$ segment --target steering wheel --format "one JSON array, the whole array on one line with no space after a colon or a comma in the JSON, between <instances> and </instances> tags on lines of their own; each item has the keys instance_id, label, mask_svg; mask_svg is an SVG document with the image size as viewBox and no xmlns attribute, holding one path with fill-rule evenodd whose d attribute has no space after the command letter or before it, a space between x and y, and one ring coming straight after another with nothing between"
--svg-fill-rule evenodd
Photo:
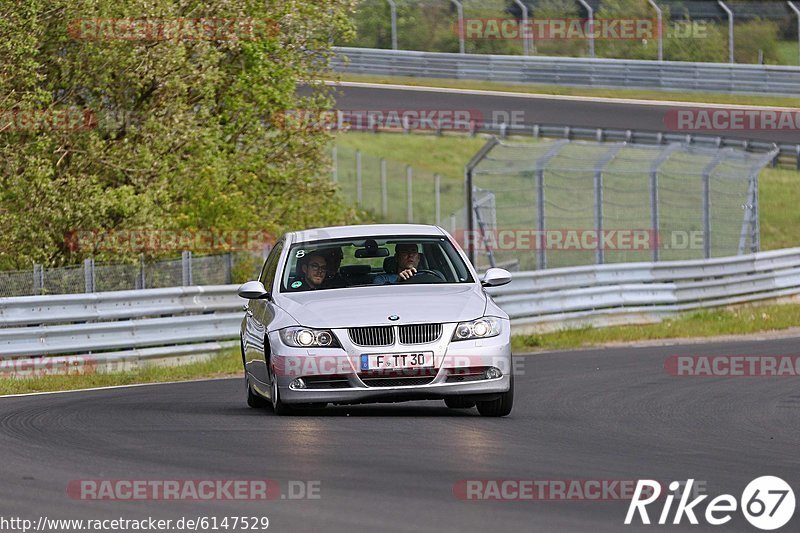
<instances>
[{"instance_id":1,"label":"steering wheel","mask_svg":"<svg viewBox=\"0 0 800 533\"><path fill-rule=\"evenodd\" d=\"M437 271L425 269L417 269L417 272L411 277L406 280L398 279L398 283L427 283L446 282L446 279L442 273Z\"/></svg>"}]
</instances>

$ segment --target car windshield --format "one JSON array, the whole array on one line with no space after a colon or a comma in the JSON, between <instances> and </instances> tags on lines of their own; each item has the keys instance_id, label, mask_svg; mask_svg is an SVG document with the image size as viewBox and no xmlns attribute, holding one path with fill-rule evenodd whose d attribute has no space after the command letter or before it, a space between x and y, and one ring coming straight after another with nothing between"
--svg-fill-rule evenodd
<instances>
[{"instance_id":1,"label":"car windshield","mask_svg":"<svg viewBox=\"0 0 800 533\"><path fill-rule=\"evenodd\" d=\"M343 239L296 243L291 247L282 276L281 291L286 292L395 284L450 283L472 283L473 279L464 261L449 240L443 237L395 237Z\"/></svg>"}]
</instances>

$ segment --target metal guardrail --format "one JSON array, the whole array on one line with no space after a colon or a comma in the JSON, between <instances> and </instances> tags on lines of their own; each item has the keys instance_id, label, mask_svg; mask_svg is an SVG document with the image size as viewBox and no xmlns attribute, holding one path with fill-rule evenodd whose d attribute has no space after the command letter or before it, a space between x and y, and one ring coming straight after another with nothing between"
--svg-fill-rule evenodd
<instances>
[{"instance_id":1,"label":"metal guardrail","mask_svg":"<svg viewBox=\"0 0 800 533\"><path fill-rule=\"evenodd\" d=\"M800 85L800 67L668 61L577 58L444 53L345 47L336 47L332 65L336 71L355 74L390 76L406 76L587 87L619 88L706 92L755 95L797 96L797 89Z\"/></svg>"},{"instance_id":2,"label":"metal guardrail","mask_svg":"<svg viewBox=\"0 0 800 533\"><path fill-rule=\"evenodd\" d=\"M689 310L723 306L800 295L800 247L732 257L703 260L610 264L515 273L511 285L488 290L496 301L509 315L518 330L530 329L545 330L582 325L604 326L617 323L652 322Z\"/></svg>"},{"instance_id":3,"label":"metal guardrail","mask_svg":"<svg viewBox=\"0 0 800 533\"><path fill-rule=\"evenodd\" d=\"M765 141L737 139L719 136L644 130L575 127L569 125L535 124L527 126L500 124L483 124L474 126L472 133L481 133L494 134L503 137L510 135L527 135L537 138L560 138L574 140L593 140L601 142L626 142L630 144L663 145L677 142L692 145L721 148L735 148L754 153L767 153L777 149L778 153L772 161L773 168L778 166L800 170L800 144L775 143Z\"/></svg>"},{"instance_id":4,"label":"metal guardrail","mask_svg":"<svg viewBox=\"0 0 800 533\"><path fill-rule=\"evenodd\" d=\"M235 346L242 317L242 300L236 295L236 285L221 285L118 291L100 293L0 298L0 375L28 375L32 373L69 373L73 371L96 371L133 368L145 360L182 358L192 360Z\"/></svg>"},{"instance_id":5,"label":"metal guardrail","mask_svg":"<svg viewBox=\"0 0 800 533\"><path fill-rule=\"evenodd\" d=\"M29 375L33 373L67 373L136 367L139 361L155 360L176 361L235 347L242 315L235 285L204 287L184 287L76 295L0 298L0 375ZM654 322L683 311L800 295L800 247L733 257L705 260L608 264L514 273L512 284L488 290L508 314L517 333L533 328L537 331L589 324L599 326L617 323Z\"/></svg>"}]
</instances>

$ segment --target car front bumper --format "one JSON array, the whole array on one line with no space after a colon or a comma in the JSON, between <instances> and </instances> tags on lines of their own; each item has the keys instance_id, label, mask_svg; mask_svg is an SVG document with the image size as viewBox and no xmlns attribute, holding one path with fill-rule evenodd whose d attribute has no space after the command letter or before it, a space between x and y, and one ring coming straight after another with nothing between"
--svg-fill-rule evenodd
<instances>
[{"instance_id":1,"label":"car front bumper","mask_svg":"<svg viewBox=\"0 0 800 533\"><path fill-rule=\"evenodd\" d=\"M410 346L397 344L385 347L364 347L351 344L346 330L333 330L343 347L313 350L287 347L281 343L276 332L270 335L274 350L271 363L277 379L281 400L288 404L317 403L356 403L443 399L455 396L486 400L492 399L509 390L513 368L509 328L505 327L500 335L486 339L450 342L455 327L445 327L441 338L432 344ZM434 352L434 366L421 377L413 371L401 371L400 375L374 380L375 374L359 371L361 355L371 353L405 353ZM499 369L502 375L496 378L485 378L480 374L490 366ZM308 388L289 386L298 378L303 378ZM333 383L333 387L324 386Z\"/></svg>"}]
</instances>

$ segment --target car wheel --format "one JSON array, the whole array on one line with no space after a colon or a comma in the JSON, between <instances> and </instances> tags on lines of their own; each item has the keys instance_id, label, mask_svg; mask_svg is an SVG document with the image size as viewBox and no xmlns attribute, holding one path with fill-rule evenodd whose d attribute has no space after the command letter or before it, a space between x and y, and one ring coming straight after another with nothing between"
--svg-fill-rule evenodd
<instances>
[{"instance_id":1,"label":"car wheel","mask_svg":"<svg viewBox=\"0 0 800 533\"><path fill-rule=\"evenodd\" d=\"M270 389L273 412L277 415L281 416L291 414L291 408L286 404L281 401L280 396L277 379L274 372L270 371Z\"/></svg>"},{"instance_id":2,"label":"car wheel","mask_svg":"<svg viewBox=\"0 0 800 533\"><path fill-rule=\"evenodd\" d=\"M245 383L247 394L247 405L252 408L264 408L268 406L269 402L264 398L257 394L253 392L252 388L249 382L249 376L245 370Z\"/></svg>"},{"instance_id":3,"label":"car wheel","mask_svg":"<svg viewBox=\"0 0 800 533\"><path fill-rule=\"evenodd\" d=\"M461 397L451 397L444 400L447 407L454 409L466 409L471 408L476 406L476 402L471 400L466 400Z\"/></svg>"},{"instance_id":4,"label":"car wheel","mask_svg":"<svg viewBox=\"0 0 800 533\"><path fill-rule=\"evenodd\" d=\"M494 400L476 402L477 408L479 412L482 416L493 417L502 417L508 415L511 411L513 406L514 384L513 375L510 375L510 386L508 391L504 393L498 398Z\"/></svg>"}]
</instances>

